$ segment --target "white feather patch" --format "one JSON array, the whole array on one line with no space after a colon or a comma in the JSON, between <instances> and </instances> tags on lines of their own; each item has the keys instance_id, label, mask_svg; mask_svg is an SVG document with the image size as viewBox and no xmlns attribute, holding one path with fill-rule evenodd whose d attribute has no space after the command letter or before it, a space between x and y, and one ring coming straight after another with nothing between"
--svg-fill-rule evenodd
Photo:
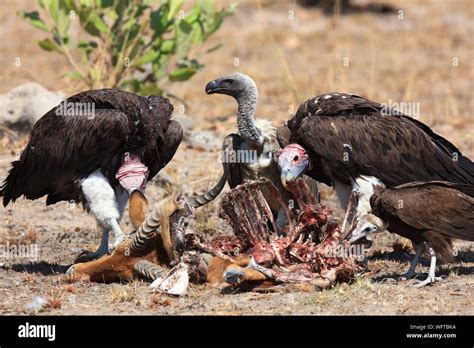
<instances>
[{"instance_id":1,"label":"white feather patch","mask_svg":"<svg viewBox=\"0 0 474 348\"><path fill-rule=\"evenodd\" d=\"M114 191L107 179L100 171L96 171L83 180L81 184L82 191L86 199L88 207L99 223L103 227L107 227L108 225L106 221L110 219L120 220L120 214L119 209Z\"/></svg>"},{"instance_id":2,"label":"white feather patch","mask_svg":"<svg viewBox=\"0 0 474 348\"><path fill-rule=\"evenodd\" d=\"M353 186L353 190L357 191L360 195L356 213L355 215L359 217L368 213L371 209L370 202L370 198L374 192L374 186L378 186L385 187L384 183L379 179L375 177L371 176L362 175L355 179L355 183Z\"/></svg>"},{"instance_id":3,"label":"white feather patch","mask_svg":"<svg viewBox=\"0 0 474 348\"><path fill-rule=\"evenodd\" d=\"M255 122L255 126L260 129L265 138L268 139L276 137L276 133L277 129L273 125L271 121L266 119L258 118L253 122Z\"/></svg>"}]
</instances>

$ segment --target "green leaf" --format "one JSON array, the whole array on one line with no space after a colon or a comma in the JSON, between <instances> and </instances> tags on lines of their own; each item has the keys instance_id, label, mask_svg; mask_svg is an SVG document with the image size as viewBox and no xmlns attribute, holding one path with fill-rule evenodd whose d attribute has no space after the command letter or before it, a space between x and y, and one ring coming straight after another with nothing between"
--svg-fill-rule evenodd
<instances>
[{"instance_id":1,"label":"green leaf","mask_svg":"<svg viewBox=\"0 0 474 348\"><path fill-rule=\"evenodd\" d=\"M124 89L133 91L134 92L138 92L142 89L143 85L143 82L137 79L133 78L133 79L126 80L121 82L120 87Z\"/></svg>"},{"instance_id":2,"label":"green leaf","mask_svg":"<svg viewBox=\"0 0 474 348\"><path fill-rule=\"evenodd\" d=\"M186 34L189 34L193 29L192 25L185 20L181 20L179 23L179 27L180 31Z\"/></svg>"},{"instance_id":3,"label":"green leaf","mask_svg":"<svg viewBox=\"0 0 474 348\"><path fill-rule=\"evenodd\" d=\"M206 14L212 16L215 14L215 1L205 0L201 0L200 2L195 5L201 7Z\"/></svg>"},{"instance_id":4,"label":"green leaf","mask_svg":"<svg viewBox=\"0 0 474 348\"><path fill-rule=\"evenodd\" d=\"M114 0L96 0L96 6L99 8L103 8L112 7L114 3Z\"/></svg>"},{"instance_id":5,"label":"green leaf","mask_svg":"<svg viewBox=\"0 0 474 348\"><path fill-rule=\"evenodd\" d=\"M90 77L94 80L96 80L98 76L98 72L96 68L94 67L93 67L89 69L89 73Z\"/></svg>"},{"instance_id":6,"label":"green leaf","mask_svg":"<svg viewBox=\"0 0 474 348\"><path fill-rule=\"evenodd\" d=\"M30 24L35 27L44 31L49 32L49 29L45 23L40 17L38 11L27 12L21 11L17 13L21 18L29 19Z\"/></svg>"},{"instance_id":7,"label":"green leaf","mask_svg":"<svg viewBox=\"0 0 474 348\"><path fill-rule=\"evenodd\" d=\"M168 6L162 5L158 10L152 11L150 15L151 27L154 31L155 32L154 37L156 37L167 31L170 22L167 20L168 16L169 10Z\"/></svg>"},{"instance_id":8,"label":"green leaf","mask_svg":"<svg viewBox=\"0 0 474 348\"><path fill-rule=\"evenodd\" d=\"M199 17L201 13L201 7L196 4L185 16L184 18L188 23L192 23L196 21Z\"/></svg>"},{"instance_id":9,"label":"green leaf","mask_svg":"<svg viewBox=\"0 0 474 348\"><path fill-rule=\"evenodd\" d=\"M125 31L129 30L136 22L136 19L135 18L131 18L129 19L122 25L122 29Z\"/></svg>"},{"instance_id":10,"label":"green leaf","mask_svg":"<svg viewBox=\"0 0 474 348\"><path fill-rule=\"evenodd\" d=\"M155 51L151 50L149 51L139 59L138 59L134 65L137 66L143 65L151 62L157 59L160 53L159 51Z\"/></svg>"},{"instance_id":11,"label":"green leaf","mask_svg":"<svg viewBox=\"0 0 474 348\"><path fill-rule=\"evenodd\" d=\"M170 57L170 55L165 54L161 54L158 60L152 63L152 68L154 75L155 79L157 80L165 76L166 75L166 71L169 63Z\"/></svg>"},{"instance_id":12,"label":"green leaf","mask_svg":"<svg viewBox=\"0 0 474 348\"><path fill-rule=\"evenodd\" d=\"M218 49L223 46L222 43L219 43L215 45L206 50L205 53L210 53Z\"/></svg>"},{"instance_id":13,"label":"green leaf","mask_svg":"<svg viewBox=\"0 0 474 348\"><path fill-rule=\"evenodd\" d=\"M82 78L80 74L76 71L70 71L72 72L67 72L64 76L67 78L75 80L76 79L80 79Z\"/></svg>"},{"instance_id":14,"label":"green leaf","mask_svg":"<svg viewBox=\"0 0 474 348\"><path fill-rule=\"evenodd\" d=\"M49 6L50 0L39 0L38 2L40 6L40 7L44 9L49 8Z\"/></svg>"},{"instance_id":15,"label":"green leaf","mask_svg":"<svg viewBox=\"0 0 474 348\"><path fill-rule=\"evenodd\" d=\"M141 86L140 90L136 92L144 96L151 95L162 96L164 91L157 85L152 83L148 83L148 84Z\"/></svg>"},{"instance_id":16,"label":"green leaf","mask_svg":"<svg viewBox=\"0 0 474 348\"><path fill-rule=\"evenodd\" d=\"M176 15L179 11L184 3L184 0L171 0L170 3L169 12L167 17L168 21L172 20Z\"/></svg>"},{"instance_id":17,"label":"green leaf","mask_svg":"<svg viewBox=\"0 0 474 348\"><path fill-rule=\"evenodd\" d=\"M50 0L49 9L50 14L54 22L57 24L58 18L59 4L59 0Z\"/></svg>"},{"instance_id":18,"label":"green leaf","mask_svg":"<svg viewBox=\"0 0 474 348\"><path fill-rule=\"evenodd\" d=\"M194 44L198 45L202 43L203 41L203 37L204 37L202 28L200 23L199 22L195 22L194 24L193 22L193 27L192 40Z\"/></svg>"},{"instance_id":19,"label":"green leaf","mask_svg":"<svg viewBox=\"0 0 474 348\"><path fill-rule=\"evenodd\" d=\"M169 79L172 81L183 81L187 80L196 73L197 70L195 68L187 67L185 68L180 68L176 69L169 74Z\"/></svg>"},{"instance_id":20,"label":"green leaf","mask_svg":"<svg viewBox=\"0 0 474 348\"><path fill-rule=\"evenodd\" d=\"M93 13L91 19L91 21L97 29L101 32L107 32L108 30L108 28L106 24L102 19L97 13Z\"/></svg>"},{"instance_id":21,"label":"green leaf","mask_svg":"<svg viewBox=\"0 0 474 348\"><path fill-rule=\"evenodd\" d=\"M70 19L69 15L65 12L61 10L59 10L57 17L57 25L58 31L61 36L65 36L67 33L69 29L70 23Z\"/></svg>"},{"instance_id":22,"label":"green leaf","mask_svg":"<svg viewBox=\"0 0 474 348\"><path fill-rule=\"evenodd\" d=\"M172 52L174 50L175 44L174 40L165 40L160 46L160 52L165 53L167 54Z\"/></svg>"},{"instance_id":23,"label":"green leaf","mask_svg":"<svg viewBox=\"0 0 474 348\"><path fill-rule=\"evenodd\" d=\"M97 43L93 41L89 41L81 39L78 43L78 48L82 50L88 51L92 51L94 49L98 47Z\"/></svg>"},{"instance_id":24,"label":"green leaf","mask_svg":"<svg viewBox=\"0 0 474 348\"><path fill-rule=\"evenodd\" d=\"M48 39L45 39L38 42L39 46L44 50L49 51L56 51L61 52L59 48L52 40Z\"/></svg>"}]
</instances>

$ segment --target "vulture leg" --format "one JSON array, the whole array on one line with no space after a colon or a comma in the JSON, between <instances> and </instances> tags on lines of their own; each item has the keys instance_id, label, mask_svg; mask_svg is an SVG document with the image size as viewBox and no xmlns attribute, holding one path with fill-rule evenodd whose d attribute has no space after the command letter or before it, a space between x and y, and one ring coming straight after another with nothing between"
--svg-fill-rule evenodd
<instances>
[{"instance_id":1,"label":"vulture leg","mask_svg":"<svg viewBox=\"0 0 474 348\"><path fill-rule=\"evenodd\" d=\"M399 278L400 280L404 280L408 279L413 278L417 275L415 271L416 266L418 263L420 257L425 248L425 244L423 243L419 243L415 245L416 250L416 253L414 259L413 259L409 269L406 273Z\"/></svg>"},{"instance_id":2,"label":"vulture leg","mask_svg":"<svg viewBox=\"0 0 474 348\"><path fill-rule=\"evenodd\" d=\"M110 225L112 230L114 231L114 238L115 236L114 244L114 248L115 248L124 241L127 237L127 235L123 233L123 232L120 227L117 220L115 219L111 219L108 221Z\"/></svg>"},{"instance_id":3,"label":"vulture leg","mask_svg":"<svg viewBox=\"0 0 474 348\"><path fill-rule=\"evenodd\" d=\"M436 256L434 251L432 247L428 245L428 250L431 256L430 268L429 269L428 276L425 280L421 281L419 281L412 286L416 288L422 287L435 282L443 279L440 277L436 277L435 275L436 263Z\"/></svg>"},{"instance_id":4,"label":"vulture leg","mask_svg":"<svg viewBox=\"0 0 474 348\"><path fill-rule=\"evenodd\" d=\"M74 263L82 263L87 262L98 259L104 255L108 254L109 252L109 247L108 243L109 237L109 229L107 228L102 228L102 232L100 244L96 251L92 252L85 250L80 253L75 260Z\"/></svg>"},{"instance_id":5,"label":"vulture leg","mask_svg":"<svg viewBox=\"0 0 474 348\"><path fill-rule=\"evenodd\" d=\"M108 253L108 231L114 230L115 240L114 246L120 244L126 237L119 226L118 222L123 212L117 201L116 193L105 176L100 171L96 171L83 180L80 185L85 198L87 206L90 211L95 217L102 230L101 244L96 252L81 254L79 258L92 259L96 259Z\"/></svg>"}]
</instances>

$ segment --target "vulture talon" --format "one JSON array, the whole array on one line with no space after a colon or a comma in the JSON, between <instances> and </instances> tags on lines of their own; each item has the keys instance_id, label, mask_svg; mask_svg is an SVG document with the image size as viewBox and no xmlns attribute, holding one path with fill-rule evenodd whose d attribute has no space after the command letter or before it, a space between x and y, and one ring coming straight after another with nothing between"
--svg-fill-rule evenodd
<instances>
[{"instance_id":1,"label":"vulture talon","mask_svg":"<svg viewBox=\"0 0 474 348\"><path fill-rule=\"evenodd\" d=\"M104 252L99 250L92 252L87 250L83 250L76 258L73 263L84 263L92 261L99 259L104 256L109 254L109 251Z\"/></svg>"},{"instance_id":2,"label":"vulture talon","mask_svg":"<svg viewBox=\"0 0 474 348\"><path fill-rule=\"evenodd\" d=\"M430 275L424 280L419 280L415 282L416 283L411 286L414 288L420 288L436 282L442 281L444 279L441 277L431 277Z\"/></svg>"}]
</instances>

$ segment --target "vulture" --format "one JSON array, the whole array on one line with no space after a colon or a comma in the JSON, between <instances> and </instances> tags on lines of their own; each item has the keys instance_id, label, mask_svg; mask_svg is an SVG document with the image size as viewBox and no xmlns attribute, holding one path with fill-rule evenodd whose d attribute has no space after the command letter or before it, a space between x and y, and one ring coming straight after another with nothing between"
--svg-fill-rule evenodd
<instances>
[{"instance_id":1,"label":"vulture","mask_svg":"<svg viewBox=\"0 0 474 348\"><path fill-rule=\"evenodd\" d=\"M474 185L454 183L442 181L416 181L386 189L376 186L375 192L370 198L371 212L360 217L355 227L348 236L349 242L354 242L367 235L383 231L388 228L389 231L410 239L414 243L416 252L414 259L405 277L408 278L416 275L415 268L422 252L427 248L431 258L431 262L427 279L416 284L417 287L427 285L439 279L435 277L435 270L437 257L443 262L453 262L452 238L474 242Z\"/></svg>"},{"instance_id":2,"label":"vulture","mask_svg":"<svg viewBox=\"0 0 474 348\"><path fill-rule=\"evenodd\" d=\"M183 132L179 123L171 120L173 107L168 99L157 96L144 97L117 89L101 89L85 91L70 97L52 109L39 119L33 127L29 141L18 160L12 162L12 166L0 189L4 207L22 196L32 200L45 196L47 206L62 201L82 203L84 207L94 215L103 234L97 251L83 255L85 260L97 258L109 252L108 239L109 231L113 230L116 247L125 237L118 224L128 201L130 201L130 218L135 227L140 226L143 221L147 203L144 192L147 181L152 179L172 158L181 141Z\"/></svg>"},{"instance_id":3,"label":"vulture","mask_svg":"<svg viewBox=\"0 0 474 348\"><path fill-rule=\"evenodd\" d=\"M193 198L198 201L191 203L195 206L203 205L215 199L222 190L226 182L233 188L247 181L265 178L271 181L287 203L293 198L290 192L284 189L281 182L278 164L273 155L282 149L276 134L277 130L268 119L254 118L258 100L258 92L256 84L252 78L242 73L235 73L211 81L205 87L206 94L224 94L233 97L236 101L238 106L237 117L238 134L229 134L224 140L221 154L224 170L224 174L216 185L209 192ZM277 226L280 233L286 224L286 217L278 202L270 191L263 190L263 194L275 217ZM318 200L318 189L315 181L308 178L307 182Z\"/></svg>"},{"instance_id":4,"label":"vulture","mask_svg":"<svg viewBox=\"0 0 474 348\"><path fill-rule=\"evenodd\" d=\"M282 150L278 160L281 173L281 180L284 186L303 173L318 181L334 187L342 207L346 210L351 191L357 187L355 177L370 177L379 184L388 188L415 181L426 181L439 180L474 185L474 164L446 139L435 133L427 126L421 122L380 104L356 95L343 93L332 93L317 96L306 101L300 105L295 115L276 132L278 137L286 138L289 145ZM362 195L368 199L373 192L372 185L363 185L368 191Z\"/></svg>"}]
</instances>

